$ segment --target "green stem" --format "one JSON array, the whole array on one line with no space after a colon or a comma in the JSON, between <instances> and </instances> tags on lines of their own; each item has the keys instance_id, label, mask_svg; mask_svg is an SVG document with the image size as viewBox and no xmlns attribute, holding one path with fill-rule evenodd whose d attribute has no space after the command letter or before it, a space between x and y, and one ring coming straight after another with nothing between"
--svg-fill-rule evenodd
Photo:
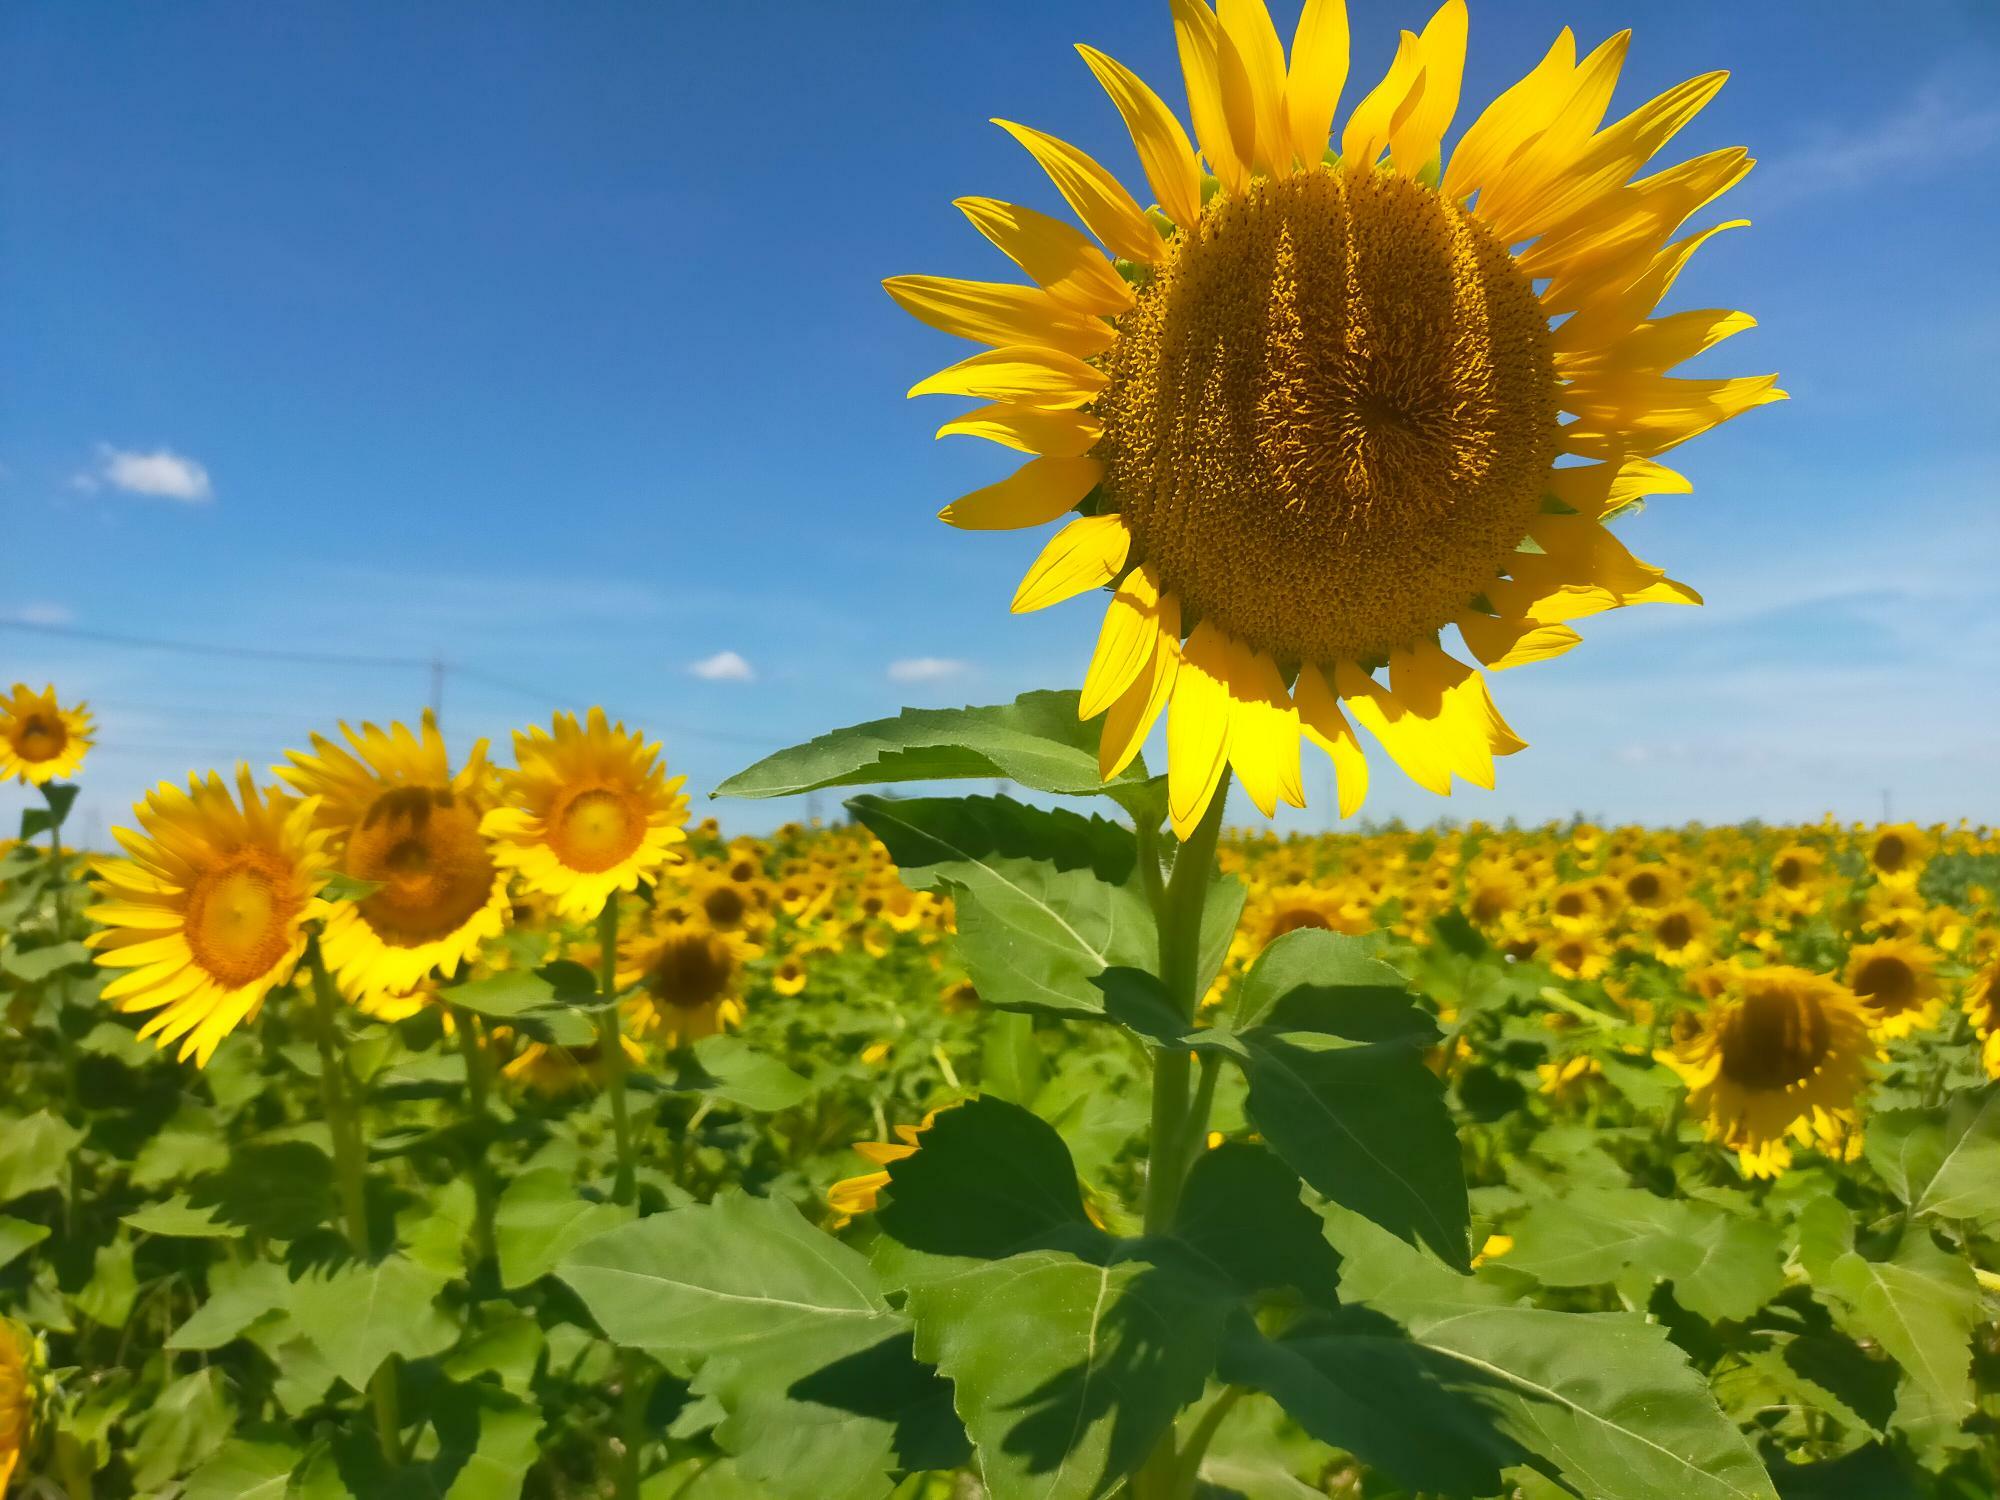
<instances>
[{"instance_id":1,"label":"green stem","mask_svg":"<svg viewBox=\"0 0 2000 1500\"><path fill-rule=\"evenodd\" d=\"M1191 1500L1196 1491L1201 1463L1222 1423L1246 1391L1245 1387L1232 1385L1224 1389L1203 1413L1175 1459L1175 1487L1171 1493L1171 1500Z\"/></svg>"},{"instance_id":2,"label":"green stem","mask_svg":"<svg viewBox=\"0 0 2000 1500\"><path fill-rule=\"evenodd\" d=\"M489 1114L491 1092L490 1061L475 1014L453 1006L451 1013L467 1075L469 1114L476 1125L484 1126ZM475 1196L474 1251L480 1266L491 1262L497 1254L494 1236L494 1180L483 1140L477 1143L477 1154L470 1167Z\"/></svg>"},{"instance_id":3,"label":"green stem","mask_svg":"<svg viewBox=\"0 0 2000 1500\"><path fill-rule=\"evenodd\" d=\"M365 1145L358 1113L347 1093L345 1058L338 1044L339 995L326 969L316 931L308 937L306 957L313 987L323 1109L327 1117L349 1245L357 1260L371 1259L372 1247L365 1188ZM397 1367L393 1355L377 1369L369 1385L381 1449L392 1465L402 1463Z\"/></svg>"},{"instance_id":4,"label":"green stem","mask_svg":"<svg viewBox=\"0 0 2000 1500\"><path fill-rule=\"evenodd\" d=\"M1160 936L1160 977L1179 1016L1191 1024L1200 1000L1198 993L1203 912L1215 865L1215 853L1231 778L1226 769L1199 824L1177 852L1161 905ZM1146 1233L1161 1233L1172 1220L1187 1166L1186 1132L1189 1115L1190 1053L1178 1047L1162 1050L1155 1059L1145 1218Z\"/></svg>"},{"instance_id":5,"label":"green stem","mask_svg":"<svg viewBox=\"0 0 2000 1500\"><path fill-rule=\"evenodd\" d=\"M602 1007L598 1020L599 1050L604 1062L607 1092L612 1112L617 1160L613 1197L618 1204L632 1203L636 1196L636 1167L626 1087L627 1062L622 1044L617 1003L616 972L618 921L618 897L615 891L607 899L598 919L597 932L600 948L599 971L599 994Z\"/></svg>"}]
</instances>

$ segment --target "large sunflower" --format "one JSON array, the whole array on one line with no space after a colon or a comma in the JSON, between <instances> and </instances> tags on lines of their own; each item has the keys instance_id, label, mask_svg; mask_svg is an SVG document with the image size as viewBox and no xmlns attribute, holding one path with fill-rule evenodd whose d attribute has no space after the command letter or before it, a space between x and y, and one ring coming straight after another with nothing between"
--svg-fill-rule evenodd
<instances>
[{"instance_id":1,"label":"large sunflower","mask_svg":"<svg viewBox=\"0 0 2000 1500\"><path fill-rule=\"evenodd\" d=\"M475 744L464 767L454 776L435 718L426 711L418 735L402 724L340 728L348 747L314 734L311 753L289 752L290 764L274 771L301 793L319 797L318 824L328 832L335 858L344 874L379 887L360 901L336 902L323 936L323 954L349 996L370 998L408 995L436 969L449 978L505 927L510 909L506 874L492 857L479 825L492 800L485 740Z\"/></svg>"},{"instance_id":2,"label":"large sunflower","mask_svg":"<svg viewBox=\"0 0 2000 1500\"><path fill-rule=\"evenodd\" d=\"M1704 971L1696 979L1718 991L1706 1014L1685 1029L1676 1027L1677 1046L1658 1056L1686 1082L1689 1116L1702 1120L1707 1135L1736 1153L1745 1176L1772 1177L1791 1164L1791 1141L1815 1146L1844 1160L1859 1142L1859 1126L1853 1107L1872 1055L1868 1017L1852 993L1833 979L1794 967L1775 966L1757 969L1720 968Z\"/></svg>"},{"instance_id":3,"label":"large sunflower","mask_svg":"<svg viewBox=\"0 0 2000 1500\"><path fill-rule=\"evenodd\" d=\"M247 766L241 766L236 797L218 774L191 778L187 792L164 782L134 809L143 831L113 830L130 858L97 858L92 867L102 901L86 912L101 927L88 938L100 966L129 970L106 984L102 994L126 1012L156 1010L139 1035L159 1035L161 1047L180 1039L180 1057L205 1066L223 1036L254 1015L271 988L288 980L306 945L306 923L327 914L317 893L324 881L326 832L315 825L317 798L295 799L277 791L259 792Z\"/></svg>"},{"instance_id":4,"label":"large sunflower","mask_svg":"<svg viewBox=\"0 0 2000 1500\"><path fill-rule=\"evenodd\" d=\"M1049 543L1014 596L1018 613L1108 586L1113 592L1080 698L1083 717L1105 714L1099 759L1107 777L1127 764L1166 710L1171 823L1185 836L1231 765L1259 808L1304 804L1301 735L1333 757L1344 815L1361 805L1368 771L1349 714L1423 787L1448 795L1453 775L1490 788L1494 757L1524 748L1492 704L1482 674L1441 647L1439 633L1455 625L1471 659L1494 670L1559 654L1579 641L1568 621L1638 601L1698 602L1697 594L1633 557L1602 522L1641 497L1690 488L1654 456L1752 406L1781 398L1773 377L1674 379L1666 372L1754 321L1712 309L1655 317L1654 307L1713 228L1672 239L1681 224L1745 175L1751 159L1732 147L1631 180L1721 87L1720 72L1675 87L1609 126L1602 125L1629 37L1622 32L1579 61L1566 29L1537 68L1484 111L1441 162L1442 139L1456 112L1468 24L1463 0L1448 0L1331 137L1349 58L1342 0L1307 0L1287 56L1262 0L1173 0L1174 23L1199 151L1156 93L1110 57L1078 48L1128 126L1157 207L1146 209L1096 160L1043 132L1000 122L1037 160L1095 239L1028 208L980 197L957 203L976 228L1026 272L1033 286L911 276L885 283L902 307L937 328L991 347L913 388L990 402L944 425L1034 455L1013 476L952 503L941 518L965 529L1025 528L1079 512Z\"/></svg>"},{"instance_id":5,"label":"large sunflower","mask_svg":"<svg viewBox=\"0 0 2000 1500\"><path fill-rule=\"evenodd\" d=\"M552 733L535 727L515 735L516 769L502 775L502 804L486 814L482 824L498 864L517 872L530 888L548 897L559 915L570 920L594 919L614 892L630 890L679 858L690 801L678 791L686 778L667 776L659 745L609 722L602 708L593 707L582 725L572 714L555 714Z\"/></svg>"},{"instance_id":6,"label":"large sunflower","mask_svg":"<svg viewBox=\"0 0 2000 1500\"><path fill-rule=\"evenodd\" d=\"M0 697L0 781L15 779L38 786L74 775L94 742L94 723L85 703L66 709L59 704L53 684L38 693L17 682L6 697Z\"/></svg>"}]
</instances>

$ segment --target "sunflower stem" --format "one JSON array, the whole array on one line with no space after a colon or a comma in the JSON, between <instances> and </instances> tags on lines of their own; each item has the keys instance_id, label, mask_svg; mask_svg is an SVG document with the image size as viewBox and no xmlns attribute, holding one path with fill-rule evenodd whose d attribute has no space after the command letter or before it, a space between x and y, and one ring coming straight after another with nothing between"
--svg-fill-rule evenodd
<instances>
[{"instance_id":1,"label":"sunflower stem","mask_svg":"<svg viewBox=\"0 0 2000 1500\"><path fill-rule=\"evenodd\" d=\"M348 1095L345 1053L338 1043L340 998L323 960L317 931L310 931L307 939L306 958L313 988L323 1110L326 1115L342 1201L343 1221L351 1251L358 1261L372 1259L372 1240L367 1209L365 1178L365 1145L358 1113ZM403 1462L396 1359L391 1355L375 1372L368 1385L382 1452L393 1465Z\"/></svg>"},{"instance_id":2,"label":"sunflower stem","mask_svg":"<svg viewBox=\"0 0 2000 1500\"><path fill-rule=\"evenodd\" d=\"M1215 866L1215 854L1231 777L1226 768L1194 832L1179 847L1165 891L1160 926L1160 976L1178 1015L1191 1024L1198 1004L1202 917ZM1144 1224L1147 1234L1163 1232L1173 1217L1187 1165L1187 1134L1190 1106L1191 1054L1182 1047L1162 1048L1155 1060Z\"/></svg>"},{"instance_id":3,"label":"sunflower stem","mask_svg":"<svg viewBox=\"0 0 2000 1500\"><path fill-rule=\"evenodd\" d=\"M599 1049L604 1060L607 1092L612 1113L617 1160L613 1197L618 1204L632 1203L636 1195L636 1168L626 1088L626 1058L623 1049L617 1005L616 966L618 923L618 897L615 890L607 899L598 917L600 1014L598 1020Z\"/></svg>"},{"instance_id":4,"label":"sunflower stem","mask_svg":"<svg viewBox=\"0 0 2000 1500\"><path fill-rule=\"evenodd\" d=\"M482 1135L490 1114L491 1081L489 1057L474 1013L452 1006L450 1013L466 1069L468 1089L468 1110L471 1121ZM494 1231L495 1184L492 1170L487 1159L486 1142L480 1141L470 1170L475 1194L474 1252L481 1266L497 1259Z\"/></svg>"}]
</instances>

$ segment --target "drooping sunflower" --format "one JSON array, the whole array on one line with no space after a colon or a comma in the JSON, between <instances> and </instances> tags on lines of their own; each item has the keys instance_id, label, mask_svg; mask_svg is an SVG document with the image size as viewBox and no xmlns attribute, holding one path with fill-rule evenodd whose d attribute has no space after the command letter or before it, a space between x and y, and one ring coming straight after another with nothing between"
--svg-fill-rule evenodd
<instances>
[{"instance_id":1,"label":"drooping sunflower","mask_svg":"<svg viewBox=\"0 0 2000 1500\"><path fill-rule=\"evenodd\" d=\"M965 529L1013 529L1071 518L1025 575L1012 608L1036 610L1099 587L1113 590L1080 699L1082 717L1102 716L1101 771L1126 766L1165 711L1172 826L1191 832L1229 766L1261 810L1304 803L1301 736L1332 756L1344 815L1362 804L1368 771L1350 714L1418 784L1447 795L1454 776L1490 788L1495 757L1525 748L1492 704L1482 673L1446 651L1438 636L1454 625L1472 661L1496 670L1556 655L1579 641L1570 620L1640 601L1699 602L1697 594L1632 556L1602 523L1640 497L1690 488L1655 456L1753 406L1781 398L1773 377L1676 379L1667 372L1755 321L1727 310L1656 315L1656 305L1713 229L1673 236L1752 165L1737 147L1633 178L1721 87L1720 72L1682 84L1604 126L1629 32L1579 59L1566 29L1533 72L1487 107L1442 161L1443 138L1457 110L1468 25L1464 0L1448 0L1332 135L1349 59L1343 0L1306 0L1288 56L1262 0L1173 0L1175 29L1198 147L1147 84L1095 48L1078 48L1129 128L1156 207L1144 208L1110 172L1071 144L1004 120L1092 234L1022 206L976 197L956 204L1034 285L911 276L884 283L900 306L934 327L990 347L911 389L987 401L939 430L983 437L1032 455L1014 475L950 504L941 519Z\"/></svg>"},{"instance_id":2,"label":"drooping sunflower","mask_svg":"<svg viewBox=\"0 0 2000 1500\"><path fill-rule=\"evenodd\" d=\"M1868 856L1870 865L1883 885L1906 889L1915 885L1929 859L1931 842L1927 834L1914 824L1885 825L1877 830L1869 843Z\"/></svg>"},{"instance_id":3,"label":"drooping sunflower","mask_svg":"<svg viewBox=\"0 0 2000 1500\"><path fill-rule=\"evenodd\" d=\"M34 1345L26 1331L10 1320L0 1318L0 1495L6 1492L28 1443L33 1418L34 1386L31 1362Z\"/></svg>"},{"instance_id":4,"label":"drooping sunflower","mask_svg":"<svg viewBox=\"0 0 2000 1500\"><path fill-rule=\"evenodd\" d=\"M15 683L6 698L0 698L0 783L12 779L39 786L75 775L94 742L94 724L86 703L65 709L59 704L53 684L36 693L22 683Z\"/></svg>"},{"instance_id":5,"label":"drooping sunflower","mask_svg":"<svg viewBox=\"0 0 2000 1500\"><path fill-rule=\"evenodd\" d=\"M536 726L515 735L516 769L502 774L501 805L486 813L480 829L493 843L493 859L550 899L559 915L574 921L594 918L614 892L635 890L639 882L680 859L690 800L679 792L685 777L668 777L659 744L609 723L603 709L592 707L583 725L571 714L557 713L551 733Z\"/></svg>"},{"instance_id":6,"label":"drooping sunflower","mask_svg":"<svg viewBox=\"0 0 2000 1500\"><path fill-rule=\"evenodd\" d=\"M127 1012L156 1011L139 1033L158 1036L161 1047L180 1040L179 1056L205 1066L222 1038L256 1013L271 988L288 981L305 948L308 922L325 917L327 904L317 894L325 879L327 834L316 824L317 800L258 790L247 766L240 766L236 796L219 775L192 776L187 792L164 782L134 809L142 831L113 830L129 857L95 859L91 867L101 901L86 913L101 927L88 938L100 966L128 970L105 985L102 996Z\"/></svg>"},{"instance_id":7,"label":"drooping sunflower","mask_svg":"<svg viewBox=\"0 0 2000 1500\"><path fill-rule=\"evenodd\" d=\"M620 944L617 980L620 990L637 987L629 1002L631 1032L642 1040L672 1047L689 1043L740 1023L744 1013L740 997L745 963L759 951L737 932L720 932L699 923L671 923L654 933L636 932Z\"/></svg>"},{"instance_id":8,"label":"drooping sunflower","mask_svg":"<svg viewBox=\"0 0 2000 1500\"><path fill-rule=\"evenodd\" d=\"M1791 1142L1814 1146L1842 1160L1851 1157L1861 1134L1853 1106L1873 1054L1868 1017L1852 993L1832 978L1787 965L1763 968L1702 971L1701 978L1720 986L1706 1013L1676 1028L1676 1046L1657 1055L1686 1082L1688 1114L1701 1120L1708 1136L1734 1152L1746 1177L1773 1177L1792 1162Z\"/></svg>"},{"instance_id":9,"label":"drooping sunflower","mask_svg":"<svg viewBox=\"0 0 2000 1500\"><path fill-rule=\"evenodd\" d=\"M1936 1024L1943 1011L1943 987L1936 974L1935 958L1923 945L1903 938L1889 938L1852 948L1844 981L1864 1006L1879 1036L1893 1040Z\"/></svg>"},{"instance_id":10,"label":"drooping sunflower","mask_svg":"<svg viewBox=\"0 0 2000 1500\"><path fill-rule=\"evenodd\" d=\"M482 817L492 804L492 777L483 740L474 745L465 765L454 775L435 719L427 710L415 735L404 725L341 727L346 747L314 734L311 753L295 752L274 772L302 794L320 798L317 818L342 873L380 888L360 900L335 902L322 941L324 957L350 998L407 995L437 969L448 979L504 929L510 910L506 872L495 861L480 830Z\"/></svg>"}]
</instances>

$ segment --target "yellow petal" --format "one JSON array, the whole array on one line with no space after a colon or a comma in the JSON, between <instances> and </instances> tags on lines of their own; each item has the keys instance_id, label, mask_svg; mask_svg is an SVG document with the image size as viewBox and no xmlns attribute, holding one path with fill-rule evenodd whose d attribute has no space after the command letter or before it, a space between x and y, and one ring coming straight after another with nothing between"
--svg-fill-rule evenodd
<instances>
[{"instance_id":1,"label":"yellow petal","mask_svg":"<svg viewBox=\"0 0 2000 1500\"><path fill-rule=\"evenodd\" d=\"M1079 44L1078 50L1117 108L1133 140L1144 171L1162 210L1181 227L1192 226L1200 216L1201 173L1198 158L1178 119L1151 88L1127 68L1097 49Z\"/></svg>"},{"instance_id":2,"label":"yellow petal","mask_svg":"<svg viewBox=\"0 0 2000 1500\"><path fill-rule=\"evenodd\" d=\"M1788 393L1777 387L1775 375L1704 379L1687 379L1629 374L1602 384L1573 382L1565 389L1561 404L1578 419L1562 428L1561 438L1566 452L1588 459L1621 458L1628 455L1654 456L1755 407L1788 399Z\"/></svg>"},{"instance_id":3,"label":"yellow petal","mask_svg":"<svg viewBox=\"0 0 2000 1500\"><path fill-rule=\"evenodd\" d=\"M1406 30L1400 34L1397 54L1383 80L1357 105L1343 133L1341 149L1342 165L1357 171L1372 167L1389 145L1396 129L1407 119L1420 100L1425 83L1420 57L1419 38Z\"/></svg>"},{"instance_id":4,"label":"yellow petal","mask_svg":"<svg viewBox=\"0 0 2000 1500\"><path fill-rule=\"evenodd\" d=\"M1479 191L1525 144L1547 126L1569 95L1574 68L1574 35L1566 26L1536 68L1493 100L1456 143L1441 188L1446 198L1461 202Z\"/></svg>"},{"instance_id":5,"label":"yellow petal","mask_svg":"<svg viewBox=\"0 0 2000 1500\"><path fill-rule=\"evenodd\" d=\"M1084 358L1108 350L1116 338L1109 323L1075 312L1038 288L925 276L903 276L885 280L884 288L905 311L941 331L993 346L1040 343Z\"/></svg>"},{"instance_id":6,"label":"yellow petal","mask_svg":"<svg viewBox=\"0 0 2000 1500\"><path fill-rule=\"evenodd\" d=\"M1583 206L1568 220L1549 229L1517 259L1523 272L1533 278L1549 277L1552 283L1542 302L1552 315L1574 310L1603 295L1606 287L1627 284L1685 220L1739 183L1756 163L1742 147L1733 147L1707 153L1611 191Z\"/></svg>"},{"instance_id":7,"label":"yellow petal","mask_svg":"<svg viewBox=\"0 0 2000 1500\"><path fill-rule=\"evenodd\" d=\"M1157 580L1149 566L1131 570L1115 592L1107 610L1079 699L1079 718L1086 720L1101 714L1127 692L1152 660L1159 633Z\"/></svg>"},{"instance_id":8,"label":"yellow petal","mask_svg":"<svg viewBox=\"0 0 2000 1500\"><path fill-rule=\"evenodd\" d=\"M1111 582L1123 566L1131 538L1120 516L1077 517L1054 536L1024 578L1011 604L1014 613L1032 612Z\"/></svg>"},{"instance_id":9,"label":"yellow petal","mask_svg":"<svg viewBox=\"0 0 2000 1500\"><path fill-rule=\"evenodd\" d=\"M1594 520L1604 520L1644 498L1655 495L1692 493L1692 484L1681 474L1647 458L1630 458L1620 464L1610 463L1569 466L1551 470L1546 480L1549 493L1580 514Z\"/></svg>"},{"instance_id":10,"label":"yellow petal","mask_svg":"<svg viewBox=\"0 0 2000 1500\"><path fill-rule=\"evenodd\" d=\"M1156 622L1156 641L1148 664L1120 698L1108 709L1100 738L1099 759L1100 775L1107 780L1123 771L1138 752L1173 693L1180 661L1179 608L1177 599L1170 595L1162 597Z\"/></svg>"},{"instance_id":11,"label":"yellow petal","mask_svg":"<svg viewBox=\"0 0 2000 1500\"><path fill-rule=\"evenodd\" d=\"M1418 785L1439 795L1449 796L1451 785L1450 764L1420 720L1396 697L1353 663L1341 662L1335 668L1335 688L1353 714L1355 722L1370 732L1383 746L1397 766Z\"/></svg>"},{"instance_id":12,"label":"yellow petal","mask_svg":"<svg viewBox=\"0 0 2000 1500\"><path fill-rule=\"evenodd\" d=\"M1578 306L1560 326L1561 347L1572 349L1592 348L1615 339L1649 316L1699 248L1718 233L1747 226L1747 219L1723 222L1673 243L1649 258L1647 265L1628 282L1609 281L1572 299Z\"/></svg>"},{"instance_id":13,"label":"yellow petal","mask_svg":"<svg viewBox=\"0 0 2000 1500\"><path fill-rule=\"evenodd\" d=\"M1115 255L1143 264L1152 264L1163 251L1163 240L1124 187L1107 171L1081 150L1045 133L1004 120L993 121L1028 149L1089 230Z\"/></svg>"},{"instance_id":14,"label":"yellow petal","mask_svg":"<svg viewBox=\"0 0 2000 1500\"><path fill-rule=\"evenodd\" d=\"M983 197L965 197L954 201L976 229L1012 260L1056 301L1085 315L1113 315L1127 310L1135 303L1132 290L1089 237L1071 225L1027 207Z\"/></svg>"},{"instance_id":15,"label":"yellow petal","mask_svg":"<svg viewBox=\"0 0 2000 1500\"><path fill-rule=\"evenodd\" d=\"M1240 192L1249 182L1248 157L1254 141L1237 142L1232 133L1223 93L1223 38L1218 21L1204 0L1169 0L1192 120L1199 148L1226 191Z\"/></svg>"},{"instance_id":16,"label":"yellow petal","mask_svg":"<svg viewBox=\"0 0 2000 1500\"><path fill-rule=\"evenodd\" d=\"M1662 374L1737 334L1757 326L1756 318L1745 312L1717 309L1684 311L1638 325L1623 338L1585 354L1567 356L1557 352L1557 374L1570 379L1584 378L1599 370L1639 371Z\"/></svg>"},{"instance_id":17,"label":"yellow petal","mask_svg":"<svg viewBox=\"0 0 2000 1500\"><path fill-rule=\"evenodd\" d=\"M935 436L966 435L983 438L1032 454L1051 457L1075 458L1086 454L1102 437L1102 425L1096 418L1083 412L1004 404L988 404L944 423Z\"/></svg>"},{"instance_id":18,"label":"yellow petal","mask_svg":"<svg viewBox=\"0 0 2000 1500\"><path fill-rule=\"evenodd\" d=\"M1293 38L1290 65L1285 90L1285 105L1295 158L1308 167L1321 163L1329 146L1332 123L1346 79L1350 60L1349 31L1345 0L1306 0Z\"/></svg>"},{"instance_id":19,"label":"yellow petal","mask_svg":"<svg viewBox=\"0 0 2000 1500\"><path fill-rule=\"evenodd\" d=\"M1302 668L1293 692L1303 733L1330 756L1336 776L1340 817L1352 817L1363 806L1368 786L1367 762L1356 734L1339 707L1339 700L1319 667L1310 664Z\"/></svg>"},{"instance_id":20,"label":"yellow petal","mask_svg":"<svg viewBox=\"0 0 2000 1500\"><path fill-rule=\"evenodd\" d=\"M1231 721L1226 639L1211 621L1203 621L1184 645L1171 696L1168 727L1169 820L1177 838L1188 839L1208 809L1228 760Z\"/></svg>"},{"instance_id":21,"label":"yellow petal","mask_svg":"<svg viewBox=\"0 0 2000 1500\"><path fill-rule=\"evenodd\" d=\"M1267 817L1272 815L1280 798L1298 807L1305 804L1299 765L1299 730L1297 714L1274 661L1245 643L1226 639L1226 668L1230 699L1229 757L1251 799Z\"/></svg>"},{"instance_id":22,"label":"yellow petal","mask_svg":"<svg viewBox=\"0 0 2000 1500\"><path fill-rule=\"evenodd\" d=\"M1572 70L1563 99L1542 127L1532 135L1483 183L1476 210L1494 229L1501 242L1511 244L1529 236L1522 224L1540 198L1552 190L1552 184L1572 167L1606 112L1631 39L1627 30L1609 38Z\"/></svg>"},{"instance_id":23,"label":"yellow petal","mask_svg":"<svg viewBox=\"0 0 2000 1500\"><path fill-rule=\"evenodd\" d=\"M1469 613L1458 620L1460 632L1469 650L1481 664L1491 670L1502 670L1559 655L1581 643L1581 636L1569 626L1558 624L1542 624L1526 617L1502 618Z\"/></svg>"},{"instance_id":24,"label":"yellow petal","mask_svg":"<svg viewBox=\"0 0 2000 1500\"><path fill-rule=\"evenodd\" d=\"M939 520L964 530L1017 529L1045 524L1073 509L1098 484L1103 474L1100 461L1088 458L1043 458L1036 458L1005 479L959 498L939 513Z\"/></svg>"},{"instance_id":25,"label":"yellow petal","mask_svg":"<svg viewBox=\"0 0 2000 1500\"><path fill-rule=\"evenodd\" d=\"M907 395L949 394L1053 408L1075 407L1089 402L1109 383L1106 374L1061 351L1030 345L1014 345L979 353L941 370L911 388Z\"/></svg>"},{"instance_id":26,"label":"yellow petal","mask_svg":"<svg viewBox=\"0 0 2000 1500\"><path fill-rule=\"evenodd\" d=\"M1477 674L1442 651L1435 642L1421 642L1417 647L1392 653L1389 671L1391 689L1431 736L1437 751L1457 776L1488 791L1494 786L1493 746L1488 737L1488 722L1479 702L1484 693Z\"/></svg>"},{"instance_id":27,"label":"yellow petal","mask_svg":"<svg viewBox=\"0 0 2000 1500\"><path fill-rule=\"evenodd\" d=\"M1276 176L1290 170L1292 151L1284 104L1285 62L1283 48L1264 0L1217 0L1217 16L1221 31L1241 66L1254 144L1251 154L1254 167Z\"/></svg>"},{"instance_id":28,"label":"yellow petal","mask_svg":"<svg viewBox=\"0 0 2000 1500\"><path fill-rule=\"evenodd\" d=\"M1541 555L1517 554L1508 565L1518 579L1553 574L1565 582L1595 584L1619 595L1649 587L1663 576L1663 571L1641 562L1601 523L1582 515L1558 516L1538 515L1531 524L1530 534L1543 550Z\"/></svg>"},{"instance_id":29,"label":"yellow petal","mask_svg":"<svg viewBox=\"0 0 2000 1500\"><path fill-rule=\"evenodd\" d=\"M1464 0L1445 0L1418 38L1418 58L1424 80L1421 98L1392 132L1391 153L1398 170L1408 174L1418 173L1440 154L1442 138L1456 111L1462 80L1467 39L1468 19Z\"/></svg>"}]
</instances>

